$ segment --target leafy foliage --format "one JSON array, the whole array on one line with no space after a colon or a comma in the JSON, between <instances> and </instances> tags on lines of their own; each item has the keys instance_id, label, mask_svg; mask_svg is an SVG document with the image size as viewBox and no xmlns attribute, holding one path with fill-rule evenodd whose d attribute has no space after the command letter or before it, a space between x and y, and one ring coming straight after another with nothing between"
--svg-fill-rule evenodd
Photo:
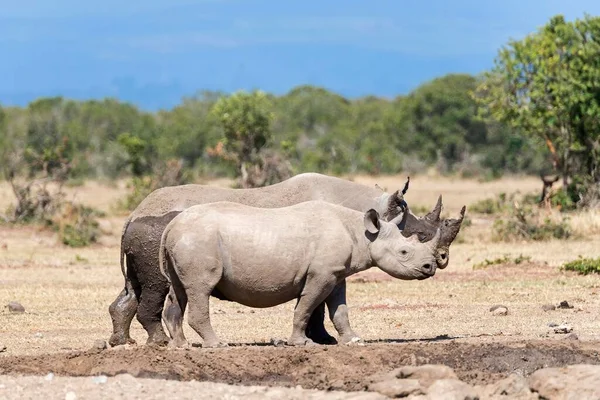
<instances>
[{"instance_id":1,"label":"leafy foliage","mask_svg":"<svg viewBox=\"0 0 600 400\"><path fill-rule=\"evenodd\" d=\"M600 274L600 258L594 258L596 259L588 258L582 258L581 256L576 260L565 263L562 267L563 270L571 271L575 271L581 274L585 275L593 273Z\"/></svg>"},{"instance_id":2,"label":"leafy foliage","mask_svg":"<svg viewBox=\"0 0 600 400\"><path fill-rule=\"evenodd\" d=\"M484 75L475 96L481 106L482 114L508 125L524 136L529 136L546 143L554 169L562 175L564 190L576 179L580 178L576 186L568 189L583 197L589 189L596 190L600 179L600 81L600 17L586 17L568 23L561 14L551 19L547 25L522 40L512 41L500 50L493 69Z\"/></svg>"},{"instance_id":3,"label":"leafy foliage","mask_svg":"<svg viewBox=\"0 0 600 400\"><path fill-rule=\"evenodd\" d=\"M511 213L506 218L498 219L494 222L493 229L493 239L499 241L531 240L536 241L542 241L552 239L567 239L572 236L572 232L568 222L567 217L561 215L557 221L530 206L521 206L515 203Z\"/></svg>"},{"instance_id":4,"label":"leafy foliage","mask_svg":"<svg viewBox=\"0 0 600 400\"><path fill-rule=\"evenodd\" d=\"M522 263L531 261L531 256L524 256L521 254L514 258L507 255L493 259L486 259L483 261L474 265L473 266L473 270L484 269L490 266L506 264L513 263L517 265Z\"/></svg>"},{"instance_id":5,"label":"leafy foliage","mask_svg":"<svg viewBox=\"0 0 600 400\"><path fill-rule=\"evenodd\" d=\"M214 92L203 92L185 99L173 109L150 113L114 99L75 101L59 97L38 99L25 108L13 107L0 109L0 164L14 166L16 174L34 176L47 166L57 165L58 150L73 163L70 179L89 177L110 178L153 175L156 162L180 159L183 169L199 174L241 176L241 164L245 163L248 175L258 166L258 185L277 178L277 168L262 176L263 168L279 158L284 162L283 169L296 172L311 171L337 174L419 172L434 166L440 172L498 176L505 172L538 172L544 161L540 155L544 144L510 130L507 123L479 120L477 113L477 104L470 94L478 84L476 78L468 75L448 75L426 83L407 95L390 100L371 96L350 100L319 87L300 86L279 97L260 92L239 93L229 96Z\"/></svg>"}]
</instances>

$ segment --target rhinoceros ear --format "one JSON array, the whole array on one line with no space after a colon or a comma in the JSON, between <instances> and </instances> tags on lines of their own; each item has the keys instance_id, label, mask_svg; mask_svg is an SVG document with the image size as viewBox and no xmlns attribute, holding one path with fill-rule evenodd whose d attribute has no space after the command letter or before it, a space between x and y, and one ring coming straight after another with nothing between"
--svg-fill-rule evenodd
<instances>
[{"instance_id":1,"label":"rhinoceros ear","mask_svg":"<svg viewBox=\"0 0 600 400\"><path fill-rule=\"evenodd\" d=\"M408 175L407 180L403 189L402 192L403 195L406 194L406 193L409 188L410 177Z\"/></svg>"},{"instance_id":2,"label":"rhinoceros ear","mask_svg":"<svg viewBox=\"0 0 600 400\"><path fill-rule=\"evenodd\" d=\"M364 220L364 224L367 231L372 234L376 234L379 232L380 228L379 215L376 210L372 209L370 209L365 213Z\"/></svg>"}]
</instances>

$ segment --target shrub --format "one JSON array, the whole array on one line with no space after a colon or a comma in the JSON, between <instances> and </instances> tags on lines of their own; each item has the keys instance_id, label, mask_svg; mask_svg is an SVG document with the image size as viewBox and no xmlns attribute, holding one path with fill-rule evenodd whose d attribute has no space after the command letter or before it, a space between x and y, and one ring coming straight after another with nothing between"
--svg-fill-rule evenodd
<instances>
[{"instance_id":1,"label":"shrub","mask_svg":"<svg viewBox=\"0 0 600 400\"><path fill-rule=\"evenodd\" d=\"M117 209L126 210L130 211L134 209L153 191L163 187L180 185L189 181L191 172L189 171L183 172L183 163L179 160L170 160L165 163L158 163L153 169L152 175L140 176L133 176L131 181L128 185L129 193L125 199L117 202Z\"/></svg>"},{"instance_id":2,"label":"shrub","mask_svg":"<svg viewBox=\"0 0 600 400\"><path fill-rule=\"evenodd\" d=\"M537 211L533 211L531 207L520 207L516 202L511 214L503 219L496 220L493 226L493 239L497 241L528 240L540 241L554 238L559 239L566 239L572 236L572 232L567 218L562 215L558 221L553 220L548 216L544 217Z\"/></svg>"},{"instance_id":3,"label":"shrub","mask_svg":"<svg viewBox=\"0 0 600 400\"><path fill-rule=\"evenodd\" d=\"M580 256L577 260L571 261L564 264L561 269L569 271L575 271L581 274L586 275L591 273L595 273L600 274L600 258L590 259L592 258L583 258Z\"/></svg>"},{"instance_id":4,"label":"shrub","mask_svg":"<svg viewBox=\"0 0 600 400\"><path fill-rule=\"evenodd\" d=\"M502 207L497 199L485 198L487 199L480 200L470 205L469 209L471 212L483 214L495 214L500 212Z\"/></svg>"},{"instance_id":5,"label":"shrub","mask_svg":"<svg viewBox=\"0 0 600 400\"><path fill-rule=\"evenodd\" d=\"M498 265L510 263L513 263L517 265L526 262L531 261L531 256L523 256L521 253L518 257L512 258L507 255L494 259L490 260L491 259L486 259L480 263L473 265L473 269L475 270L479 269L483 269L493 265Z\"/></svg>"},{"instance_id":6,"label":"shrub","mask_svg":"<svg viewBox=\"0 0 600 400\"><path fill-rule=\"evenodd\" d=\"M83 247L95 243L100 234L99 225L95 217L102 217L103 213L85 206L68 202L62 208L62 212L52 220L52 224L64 244L73 247Z\"/></svg>"}]
</instances>

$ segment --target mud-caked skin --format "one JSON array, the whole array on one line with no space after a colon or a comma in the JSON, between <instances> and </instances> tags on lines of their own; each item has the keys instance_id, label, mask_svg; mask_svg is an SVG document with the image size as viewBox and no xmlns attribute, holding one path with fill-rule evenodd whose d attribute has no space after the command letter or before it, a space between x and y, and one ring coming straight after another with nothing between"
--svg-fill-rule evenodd
<instances>
[{"instance_id":1,"label":"mud-caked skin","mask_svg":"<svg viewBox=\"0 0 600 400\"><path fill-rule=\"evenodd\" d=\"M434 275L436 270L435 253L441 235L439 227L431 241L422 244L416 236L404 237L399 227L405 226L407 213L385 222L373 208L364 213L322 201L311 201L287 207L266 209L228 202L220 202L190 207L172 220L164 230L159 251L159 264L161 271L171 282L175 296L181 310L188 308L188 324L203 338L203 347L219 347L228 345L218 338L210 324L209 299L215 289L230 301L257 308L271 307L296 299L292 333L288 341L288 345L305 345L314 343L306 334L308 321L316 307L325 302L341 343L355 343L361 340L350 326L347 309L345 279L351 275L375 266L396 278L406 280L425 279ZM185 346L186 342L175 335L174 346Z\"/></svg>"},{"instance_id":2,"label":"mud-caked skin","mask_svg":"<svg viewBox=\"0 0 600 400\"><path fill-rule=\"evenodd\" d=\"M390 195L377 188L373 188L342 179L314 173L299 174L278 184L256 189L231 189L200 185L185 185L162 188L151 193L132 213L125 224L122 236L120 262L125 278L125 287L109 308L114 331L108 343L113 346L134 342L129 335L130 324L135 315L149 335L148 342L162 345L169 341L162 327L161 316L165 304L164 321L172 336L182 334L182 313L166 280L160 273L158 262L158 250L161 236L167 224L178 214L191 206L222 201L228 201L263 208L275 208L288 206L311 200L321 200L363 212L373 207L387 222L399 215L406 203L400 190ZM437 254L439 268L445 268L449 256L448 249L459 229L462 217L457 224L444 225L446 220L440 219L441 197L436 207L432 212L421 218L408 213L403 232L404 237L416 234L422 241L431 239L439 226L442 237L438 246L444 253L445 261ZM326 332L323 322L326 303L322 303L316 309L309 322L307 333L317 343L336 343L335 339ZM224 300L228 300L217 290L211 295Z\"/></svg>"}]
</instances>

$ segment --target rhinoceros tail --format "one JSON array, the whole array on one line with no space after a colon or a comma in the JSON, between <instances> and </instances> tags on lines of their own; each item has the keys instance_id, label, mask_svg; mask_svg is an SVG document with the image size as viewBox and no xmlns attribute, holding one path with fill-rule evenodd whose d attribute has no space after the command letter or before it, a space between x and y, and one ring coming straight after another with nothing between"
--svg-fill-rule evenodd
<instances>
[{"instance_id":1,"label":"rhinoceros tail","mask_svg":"<svg viewBox=\"0 0 600 400\"><path fill-rule=\"evenodd\" d=\"M163 232L161 238L159 250L159 268L162 275L166 278L167 282L171 285L171 281L168 272L168 270L165 264L167 261L165 241L169 230L167 226Z\"/></svg>"},{"instance_id":2,"label":"rhinoceros tail","mask_svg":"<svg viewBox=\"0 0 600 400\"><path fill-rule=\"evenodd\" d=\"M122 232L120 250L120 263L121 271L125 280L125 290L127 290L127 279L128 281L126 270L126 264L124 250L124 237L128 227L131 221L129 218L124 225L123 231Z\"/></svg>"}]
</instances>

